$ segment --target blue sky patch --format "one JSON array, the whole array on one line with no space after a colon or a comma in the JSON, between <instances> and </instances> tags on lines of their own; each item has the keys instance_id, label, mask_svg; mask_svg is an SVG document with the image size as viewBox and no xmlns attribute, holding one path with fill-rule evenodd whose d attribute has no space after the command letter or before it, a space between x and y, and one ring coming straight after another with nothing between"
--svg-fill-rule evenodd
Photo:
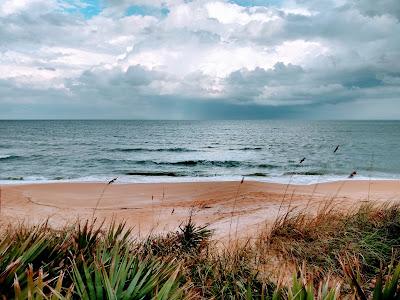
<instances>
[{"instance_id":1,"label":"blue sky patch","mask_svg":"<svg viewBox=\"0 0 400 300\"><path fill-rule=\"evenodd\" d=\"M168 15L169 11L168 9L164 7L160 9L156 7L143 5L134 5L129 7L126 11L126 15L128 16L135 15L139 15L143 16L147 15L154 16L158 16L160 17Z\"/></svg>"},{"instance_id":2,"label":"blue sky patch","mask_svg":"<svg viewBox=\"0 0 400 300\"><path fill-rule=\"evenodd\" d=\"M97 15L102 11L102 7L100 1L102 0L81 0L81 3L77 3L76 1L72 0L63 0L63 4L64 3L70 6L64 10L66 11L64 12L71 13L76 13L81 14L87 19L89 19Z\"/></svg>"},{"instance_id":3,"label":"blue sky patch","mask_svg":"<svg viewBox=\"0 0 400 300\"><path fill-rule=\"evenodd\" d=\"M277 5L281 4L282 1L280 0L232 0L229 2L234 3L244 7L261 6L266 6Z\"/></svg>"}]
</instances>

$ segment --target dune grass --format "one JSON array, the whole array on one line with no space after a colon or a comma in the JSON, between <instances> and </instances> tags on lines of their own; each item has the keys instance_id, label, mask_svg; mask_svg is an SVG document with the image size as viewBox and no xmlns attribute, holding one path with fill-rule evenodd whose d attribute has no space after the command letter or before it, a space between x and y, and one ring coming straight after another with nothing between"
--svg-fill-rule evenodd
<instances>
[{"instance_id":1,"label":"dune grass","mask_svg":"<svg viewBox=\"0 0 400 300\"><path fill-rule=\"evenodd\" d=\"M379 206L374 206L366 203L354 211L346 212L335 211L334 207L325 207L314 216L301 212L288 212L277 219L272 228L261 241L263 247L280 254L286 259L291 260L298 265L305 261L313 270L313 274L323 276L330 272L339 275L343 274L342 264L349 264L350 259L362 274L369 280L380 271L381 265L387 266L400 260L400 206L396 204L386 204Z\"/></svg>"},{"instance_id":2,"label":"dune grass","mask_svg":"<svg viewBox=\"0 0 400 300\"><path fill-rule=\"evenodd\" d=\"M338 299L346 298L373 299L400 299L399 279L400 273L400 205L387 205L381 206L365 205L349 213L342 213L328 208L315 215L291 211L279 218L271 229L261 233L255 240L233 243L227 247L222 247L212 240L212 231L206 227L194 225L191 218L174 232L159 236L150 236L145 240L134 240L131 229L122 224L113 223L107 227L95 222L78 223L58 230L50 228L46 223L35 227L17 226L7 228L0 238L0 297L4 299L219 299ZM285 268L290 264L293 268L289 279L286 275ZM281 270L282 276L274 276Z\"/></svg>"}]
</instances>

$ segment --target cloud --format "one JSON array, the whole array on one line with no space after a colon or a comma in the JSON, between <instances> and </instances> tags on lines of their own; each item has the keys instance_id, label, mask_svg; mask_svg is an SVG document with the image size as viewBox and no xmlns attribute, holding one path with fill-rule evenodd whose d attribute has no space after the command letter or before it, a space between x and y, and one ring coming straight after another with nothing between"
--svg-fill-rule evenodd
<instances>
[{"instance_id":1,"label":"cloud","mask_svg":"<svg viewBox=\"0 0 400 300\"><path fill-rule=\"evenodd\" d=\"M353 4L362 13L368 16L373 16L371 17L377 16L388 15L396 18L400 21L400 6L397 0L383 0L379 2L379 5L376 1L370 0L354 0Z\"/></svg>"},{"instance_id":2,"label":"cloud","mask_svg":"<svg viewBox=\"0 0 400 300\"><path fill-rule=\"evenodd\" d=\"M211 118L282 117L325 117L333 112L338 117L351 118L351 113L343 107L354 107L365 104L371 107L380 107L376 117L393 117L393 110L398 109L400 77L400 12L400 5L397 0L384 0L378 5L370 0L342 0L338 1L290 0L263 5L258 1L255 6L243 1L203 0L186 1L180 0L161 1L121 0L103 1L96 7L85 1L39 0L4 1L0 6L0 102L3 108L0 113L0 118L19 117L75 117L102 117L165 118L164 112L168 111L168 118ZM363 109L366 117L374 117L373 109ZM207 109L213 109L216 113L206 114ZM140 14L131 12L140 7ZM153 13L161 8L164 13Z\"/></svg>"}]
</instances>

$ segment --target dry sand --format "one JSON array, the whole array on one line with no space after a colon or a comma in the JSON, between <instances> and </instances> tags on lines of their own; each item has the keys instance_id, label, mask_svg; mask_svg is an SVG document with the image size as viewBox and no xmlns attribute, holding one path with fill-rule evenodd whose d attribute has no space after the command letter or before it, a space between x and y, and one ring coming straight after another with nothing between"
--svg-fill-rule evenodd
<instances>
[{"instance_id":1,"label":"dry sand","mask_svg":"<svg viewBox=\"0 0 400 300\"><path fill-rule=\"evenodd\" d=\"M143 184L113 184L109 185L98 183L62 183L15 185L1 185L1 204L0 221L3 225L20 223L33 224L41 223L48 219L51 226L57 227L65 225L77 220L91 219L97 203L99 202L95 215L99 221L105 219L108 223L113 217L118 221L126 220L127 224L134 227L137 234L143 237L151 231L158 233L174 230L191 215L197 224L207 224L215 230L215 239L225 239L230 235L238 237L247 237L274 221L277 216L294 207L314 212L320 207L334 201L338 208L347 209L369 201L373 203L389 201L400 201L400 181L360 181L351 180L311 185L291 185L255 182L256 181L234 182L159 183Z\"/></svg>"}]
</instances>

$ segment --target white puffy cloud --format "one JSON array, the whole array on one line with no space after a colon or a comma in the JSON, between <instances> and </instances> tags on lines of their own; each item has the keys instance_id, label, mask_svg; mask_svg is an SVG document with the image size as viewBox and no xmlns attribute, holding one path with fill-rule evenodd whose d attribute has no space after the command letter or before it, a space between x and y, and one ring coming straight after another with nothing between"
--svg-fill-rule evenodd
<instances>
[{"instance_id":1,"label":"white puffy cloud","mask_svg":"<svg viewBox=\"0 0 400 300\"><path fill-rule=\"evenodd\" d=\"M30 11L34 13L38 11L44 12L49 11L56 8L56 2L53 0L5 0L0 5L0 16L5 17L3 16L15 15L20 14L24 12Z\"/></svg>"}]
</instances>

